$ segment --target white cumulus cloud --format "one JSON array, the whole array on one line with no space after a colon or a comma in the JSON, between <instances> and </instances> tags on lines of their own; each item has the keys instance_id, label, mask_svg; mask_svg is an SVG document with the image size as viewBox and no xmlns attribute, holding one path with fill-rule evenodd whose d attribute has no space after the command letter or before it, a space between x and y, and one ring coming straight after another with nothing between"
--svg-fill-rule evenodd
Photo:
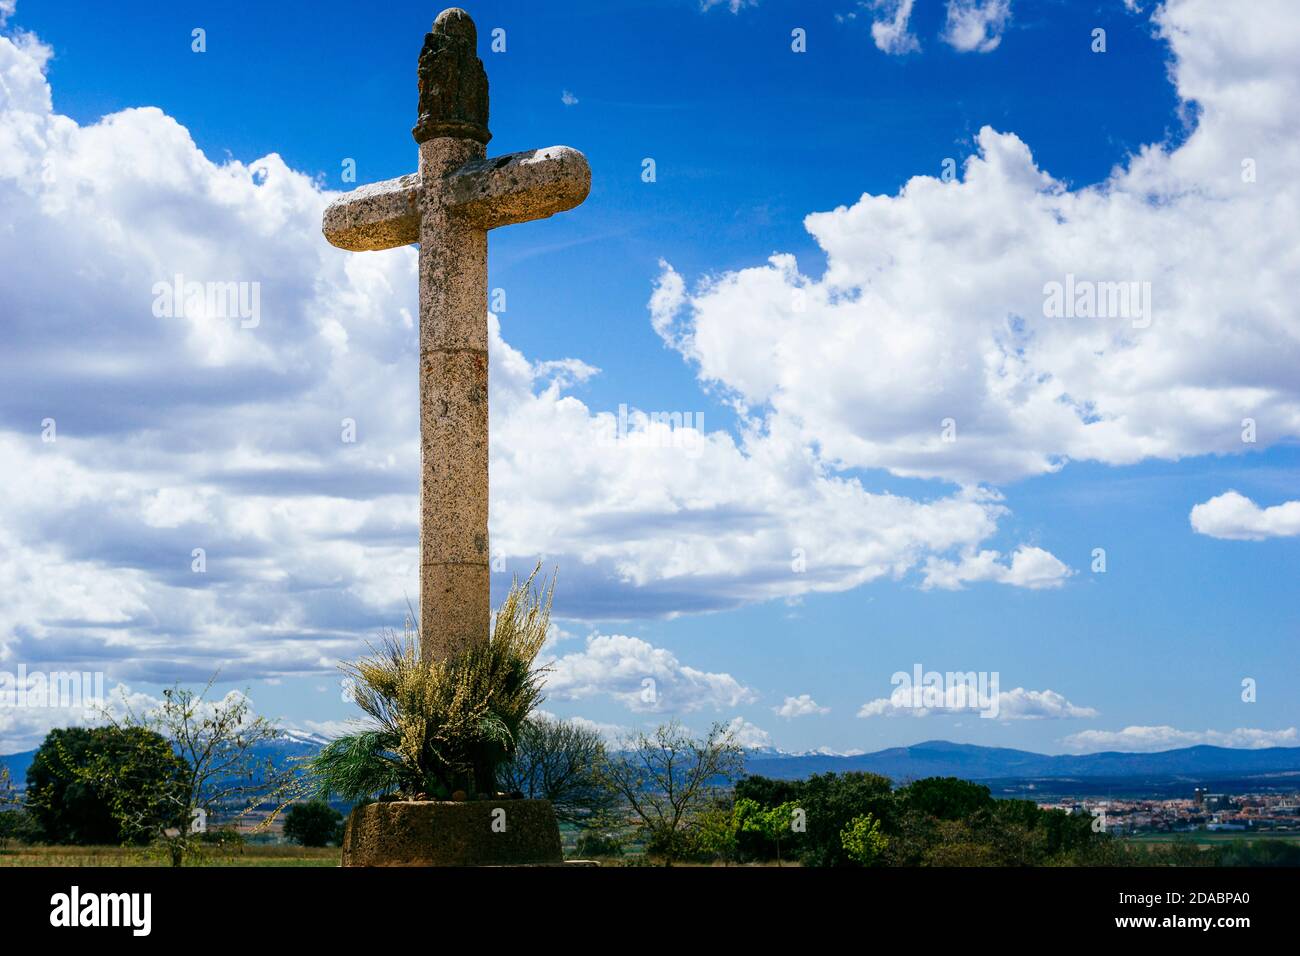
<instances>
[{"instance_id":1,"label":"white cumulus cloud","mask_svg":"<svg viewBox=\"0 0 1300 956\"><path fill-rule=\"evenodd\" d=\"M909 21L915 0L871 0L870 9L877 15L870 28L873 40L878 49L885 53L898 55L920 50L920 44L916 37L909 29Z\"/></svg>"},{"instance_id":2,"label":"white cumulus cloud","mask_svg":"<svg viewBox=\"0 0 1300 956\"><path fill-rule=\"evenodd\" d=\"M609 696L632 711L646 713L684 713L708 708L719 709L752 702L758 695L728 673L706 672L684 664L671 652L632 636L594 634L587 639L584 650L562 656L553 662L544 684L547 695L558 699L577 700Z\"/></svg>"},{"instance_id":3,"label":"white cumulus cloud","mask_svg":"<svg viewBox=\"0 0 1300 956\"><path fill-rule=\"evenodd\" d=\"M862 718L902 716L925 717L936 715L975 715L986 709L998 720L1089 718L1099 716L1094 708L1074 704L1059 693L1051 690L1030 690L1020 687L998 693L996 714L991 704L987 708L977 700L975 694L959 685L951 685L943 690L942 706L916 706L917 701L912 688L901 686L896 688L889 697L868 701L860 707L857 716Z\"/></svg>"},{"instance_id":4,"label":"white cumulus cloud","mask_svg":"<svg viewBox=\"0 0 1300 956\"><path fill-rule=\"evenodd\" d=\"M206 679L217 665L230 681L329 672L379 628L400 623L417 588L418 445L416 255L410 248L358 255L331 248L320 235L321 211L334 195L274 154L248 163L207 158L184 127L155 107L126 109L84 126L56 112L45 72L52 51L30 34L0 36L0 295L5 303L5 348L0 351L0 471L8 493L0 499L1 661L98 663L116 679L157 683ZM497 591L541 556L563 570L556 613L573 620L667 616L850 587L917 572L927 558L974 550L995 534L1004 509L988 491L966 488L920 500L866 490L857 478L838 475L786 422L746 419L735 432L640 423L616 441L617 413L587 407L571 392L599 371L576 357L527 357L509 345L490 318L492 547L508 558L508 573L494 576ZM256 325L191 309L157 309L157 287L183 282L234 283L259 291ZM650 320L667 323L686 294L663 281ZM803 573L791 570L795 550L807 556Z\"/></svg>"},{"instance_id":5,"label":"white cumulus cloud","mask_svg":"<svg viewBox=\"0 0 1300 956\"><path fill-rule=\"evenodd\" d=\"M1232 490L1192 507L1189 517L1192 528L1198 533L1217 538L1237 540L1261 540L1272 537L1300 536L1300 501L1291 501L1263 508L1250 499Z\"/></svg>"},{"instance_id":6,"label":"white cumulus cloud","mask_svg":"<svg viewBox=\"0 0 1300 956\"><path fill-rule=\"evenodd\" d=\"M725 733L738 746L747 750L767 748L772 747L772 739L769 733L738 715L726 725Z\"/></svg>"},{"instance_id":7,"label":"white cumulus cloud","mask_svg":"<svg viewBox=\"0 0 1300 956\"><path fill-rule=\"evenodd\" d=\"M946 7L946 22L940 38L955 49L964 52L991 52L1000 44L1002 34L1011 14L1011 0L948 0Z\"/></svg>"},{"instance_id":8,"label":"white cumulus cloud","mask_svg":"<svg viewBox=\"0 0 1300 956\"><path fill-rule=\"evenodd\" d=\"M1152 726L1133 725L1117 731L1087 730L1066 737L1063 742L1073 750L1080 752L1123 751L1155 752L1197 745L1207 745L1230 748L1257 749L1278 746L1295 746L1300 743L1300 735L1295 727L1276 730L1266 730L1255 728L1239 728L1226 732L1210 730L1202 731L1180 730L1168 725Z\"/></svg>"},{"instance_id":9,"label":"white cumulus cloud","mask_svg":"<svg viewBox=\"0 0 1300 956\"><path fill-rule=\"evenodd\" d=\"M1060 587L1074 571L1049 552L1035 546L1022 546L1011 555L1009 561L1003 561L1000 553L993 550L974 551L961 555L957 561L951 561L933 557L926 560L922 587L955 590L970 582L991 581L1032 589Z\"/></svg>"},{"instance_id":10,"label":"white cumulus cloud","mask_svg":"<svg viewBox=\"0 0 1300 956\"><path fill-rule=\"evenodd\" d=\"M609 746L617 746L630 732L630 728L625 725L614 723L597 721L581 716L564 717L544 709L539 709L533 712L533 716L540 719L571 724L599 734Z\"/></svg>"},{"instance_id":11,"label":"white cumulus cloud","mask_svg":"<svg viewBox=\"0 0 1300 956\"><path fill-rule=\"evenodd\" d=\"M819 706L809 694L802 694L796 697L787 696L779 707L774 707L773 710L778 716L786 718L793 718L812 715L820 715L829 713L831 708Z\"/></svg>"},{"instance_id":12,"label":"white cumulus cloud","mask_svg":"<svg viewBox=\"0 0 1300 956\"><path fill-rule=\"evenodd\" d=\"M1248 19L1211 0L1175 0L1155 8L1154 25L1171 49L1170 75L1194 125L1184 135L1142 147L1096 185L1072 186L1042 167L1019 134L983 126L957 180L915 175L896 195L862 194L804 220L828 260L819 276L783 252L764 262L689 282L664 270L674 294L662 296L655 322L667 342L695 363L700 379L783 432L792 431L837 467L882 468L901 476L937 478L959 483L1002 482L1056 472L1073 459L1117 465L1242 451L1239 423L1247 416L1258 421L1262 445L1300 437L1300 330L1293 291L1300 286L1300 261L1276 253L1291 246L1300 212L1300 179L1281 172L1300 166L1300 19L1286 1L1262 2ZM1080 302L1109 289L1096 318L1051 315L1048 290L1068 283ZM1146 315L1124 315L1109 294L1127 289L1150 299Z\"/></svg>"},{"instance_id":13,"label":"white cumulus cloud","mask_svg":"<svg viewBox=\"0 0 1300 956\"><path fill-rule=\"evenodd\" d=\"M737 13L742 9L749 6L757 6L759 0L700 0L700 7L701 11L706 12L715 7L726 7L733 14Z\"/></svg>"},{"instance_id":14,"label":"white cumulus cloud","mask_svg":"<svg viewBox=\"0 0 1300 956\"><path fill-rule=\"evenodd\" d=\"M598 372L576 357L527 357L508 344L492 320L492 545L526 572L539 554L563 570L556 612L570 619L608 620L714 610L918 575L933 588L982 581L1049 587L1066 575L1056 557L1031 545L988 546L1006 509L986 484L1055 471L1072 458L1114 463L1239 451L1239 421L1254 416L1267 443L1300 436L1300 334L1293 303L1300 265L1285 255L1300 211L1300 181L1279 171L1300 166L1300 25L1285 4L1264 4L1248 19L1201 0L1174 0L1156 9L1155 24L1172 48L1171 75L1184 102L1197 102L1196 126L1184 142L1147 146L1097 186L1073 189L1040 168L1019 136L984 128L958 182L916 176L895 196L868 195L805 220L828 257L825 274L813 279L789 255L690 284L666 265L649 309L653 326L743 413L736 431L684 429L682 445L664 445L663 426L633 427L647 442L610 442L617 415L580 402L573 386ZM0 578L0 662L96 662L116 678L159 683L206 678L218 663L231 681L330 671L379 627L400 622L417 580L416 257L411 249L353 255L326 245L319 219L332 194L277 156L214 163L177 121L154 107L123 110L84 126L56 112L45 70L52 52L31 34L0 36L0 289L7 335L0 356ZM1153 323L1044 317L1043 286L1069 274L1093 280L1150 280ZM255 328L200 313L159 318L151 307L155 286L178 275L195 281L257 284L261 316ZM854 468L944 479L957 487L919 499L867 490ZM905 30L912 3L897 2L888 15ZM356 422L357 442L339 439L343 420ZM1247 158L1259 168L1254 182L1240 175ZM945 440L941 422L955 419L955 440Z\"/></svg>"}]
</instances>

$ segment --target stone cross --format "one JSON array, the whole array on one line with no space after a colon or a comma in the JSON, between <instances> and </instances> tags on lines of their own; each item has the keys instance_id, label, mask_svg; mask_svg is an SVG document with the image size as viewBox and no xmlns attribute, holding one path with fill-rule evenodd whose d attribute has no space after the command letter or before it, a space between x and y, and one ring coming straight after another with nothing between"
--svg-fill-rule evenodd
<instances>
[{"instance_id":1,"label":"stone cross","mask_svg":"<svg viewBox=\"0 0 1300 956\"><path fill-rule=\"evenodd\" d=\"M323 215L323 234L334 246L353 251L375 251L419 242L419 371L421 440L420 605L421 652L425 659L441 658L488 637L489 633L487 231L496 227L548 217L581 204L590 190L590 169L583 154L564 145L485 159L488 139L488 77L476 52L477 32L467 12L453 7L437 16L419 57L419 116L413 132L419 151L418 173L356 189L331 203Z\"/></svg>"}]
</instances>

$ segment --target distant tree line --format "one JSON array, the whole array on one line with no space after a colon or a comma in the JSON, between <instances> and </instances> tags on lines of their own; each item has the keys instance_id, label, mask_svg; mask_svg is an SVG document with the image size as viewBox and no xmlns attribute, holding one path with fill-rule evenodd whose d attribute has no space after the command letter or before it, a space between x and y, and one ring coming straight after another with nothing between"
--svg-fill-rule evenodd
<instances>
[{"instance_id":1,"label":"distant tree line","mask_svg":"<svg viewBox=\"0 0 1300 956\"><path fill-rule=\"evenodd\" d=\"M804 780L778 780L743 774L743 753L720 724L698 739L675 722L627 737L608 750L593 729L543 722L535 727L530 747L520 749L506 774L531 796L546 797L563 806L562 818L582 828L577 854L669 865L685 862L742 863L794 861L816 867L904 866L1205 866L1300 865L1300 845L1276 840L1235 841L1205 848L1190 839L1152 845L1139 845L1103 832L1090 814L1041 808L1032 801L994 798L988 787L953 777L924 778L896 787L887 776L861 772L815 774ZM547 772L547 767L563 766L564 773Z\"/></svg>"},{"instance_id":2,"label":"distant tree line","mask_svg":"<svg viewBox=\"0 0 1300 956\"><path fill-rule=\"evenodd\" d=\"M629 736L610 747L598 730L582 724L532 716L522 724L496 779L503 792L550 800L565 827L577 831L576 854L635 865L792 863L820 867L1205 865L1209 866L1300 865L1300 845L1280 840L1237 840L1205 848L1189 839L1145 846L1103 833L1089 814L1042 809L1031 801L995 799L987 787L957 778L925 778L897 786L884 776L861 772L815 774L805 780L779 780L743 774L743 752L722 724L697 737L675 722ZM308 847L341 843L343 816L323 801L288 803L313 788L293 785L294 772L255 760L251 745L279 733L249 712L243 697L203 705L202 697L174 689L150 722L128 720L97 728L69 728L50 732L28 768L26 802L20 800L6 773L0 770L0 851L10 841L86 844L124 843L159 848L173 865L198 856L213 845L238 845L243 839L230 830L197 832L192 823L201 810L285 809L285 838Z\"/></svg>"}]
</instances>

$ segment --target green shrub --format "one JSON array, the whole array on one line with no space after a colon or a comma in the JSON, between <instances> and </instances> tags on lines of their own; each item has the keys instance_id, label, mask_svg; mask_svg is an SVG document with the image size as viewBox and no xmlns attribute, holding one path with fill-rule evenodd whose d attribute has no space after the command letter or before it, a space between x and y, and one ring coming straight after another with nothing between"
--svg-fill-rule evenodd
<instances>
[{"instance_id":1,"label":"green shrub","mask_svg":"<svg viewBox=\"0 0 1300 956\"><path fill-rule=\"evenodd\" d=\"M624 853L624 847L622 841L616 836L595 831L586 831L581 834L576 841L575 852L577 857L586 859L598 857L622 857Z\"/></svg>"},{"instance_id":2,"label":"green shrub","mask_svg":"<svg viewBox=\"0 0 1300 956\"><path fill-rule=\"evenodd\" d=\"M343 833L343 815L323 801L316 800L291 806L285 818L284 833L286 839L306 847L321 847L341 844Z\"/></svg>"}]
</instances>

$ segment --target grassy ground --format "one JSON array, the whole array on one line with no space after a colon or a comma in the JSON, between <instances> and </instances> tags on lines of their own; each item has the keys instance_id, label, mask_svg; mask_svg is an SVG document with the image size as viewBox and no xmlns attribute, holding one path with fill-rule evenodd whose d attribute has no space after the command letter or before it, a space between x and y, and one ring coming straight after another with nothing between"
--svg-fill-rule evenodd
<instances>
[{"instance_id":1,"label":"grassy ground","mask_svg":"<svg viewBox=\"0 0 1300 956\"><path fill-rule=\"evenodd\" d=\"M111 846L78 847L12 845L0 851L0 867L63 866L86 867L139 866L163 866L166 862L159 856L136 849ZM313 849L289 845L254 845L230 854L211 854L186 865L226 867L254 866L259 867L337 867L340 861L340 850L336 847ZM647 861L639 856L633 855L625 858L598 858L603 866L654 865L660 861ZM682 862L676 865L682 867L708 866L708 864ZM752 863L745 866L775 866L775 861L764 863ZM786 866L798 866L787 861Z\"/></svg>"},{"instance_id":2,"label":"grassy ground","mask_svg":"<svg viewBox=\"0 0 1300 956\"><path fill-rule=\"evenodd\" d=\"M13 844L0 851L0 867L61 866L96 867L131 866L162 866L168 863L160 855L133 848L110 846L85 847L33 846ZM337 867L340 861L340 848L307 848L286 844L247 845L240 850L220 853L210 851L203 857L186 865L222 867ZM1188 834L1147 834L1125 838L1131 843L1152 846L1177 840L1194 843L1204 848L1246 838L1253 840L1280 840L1291 843L1300 843L1300 834L1247 834L1227 832L1197 832ZM637 853L620 858L598 858L603 866L614 867L658 864L657 860L648 860ZM705 866L709 864L683 862L677 865L684 867ZM762 863L752 863L747 866L776 866L775 860ZM785 866L799 866L787 860Z\"/></svg>"},{"instance_id":3,"label":"grassy ground","mask_svg":"<svg viewBox=\"0 0 1300 956\"><path fill-rule=\"evenodd\" d=\"M1276 840L1288 843L1300 844L1300 834L1292 832L1273 833L1267 832L1232 831L1195 831L1186 833L1164 833L1140 834L1123 837L1126 841L1141 845L1165 844L1173 842L1187 842L1206 847L1241 841L1251 842Z\"/></svg>"},{"instance_id":4,"label":"grassy ground","mask_svg":"<svg viewBox=\"0 0 1300 956\"><path fill-rule=\"evenodd\" d=\"M168 864L161 856L137 849L112 846L82 847L12 845L0 852L0 867L61 866L105 867L118 866L160 866ZM319 867L340 865L340 848L307 848L291 845L252 845L240 850L220 853L211 852L193 865L212 866L240 866Z\"/></svg>"}]
</instances>

